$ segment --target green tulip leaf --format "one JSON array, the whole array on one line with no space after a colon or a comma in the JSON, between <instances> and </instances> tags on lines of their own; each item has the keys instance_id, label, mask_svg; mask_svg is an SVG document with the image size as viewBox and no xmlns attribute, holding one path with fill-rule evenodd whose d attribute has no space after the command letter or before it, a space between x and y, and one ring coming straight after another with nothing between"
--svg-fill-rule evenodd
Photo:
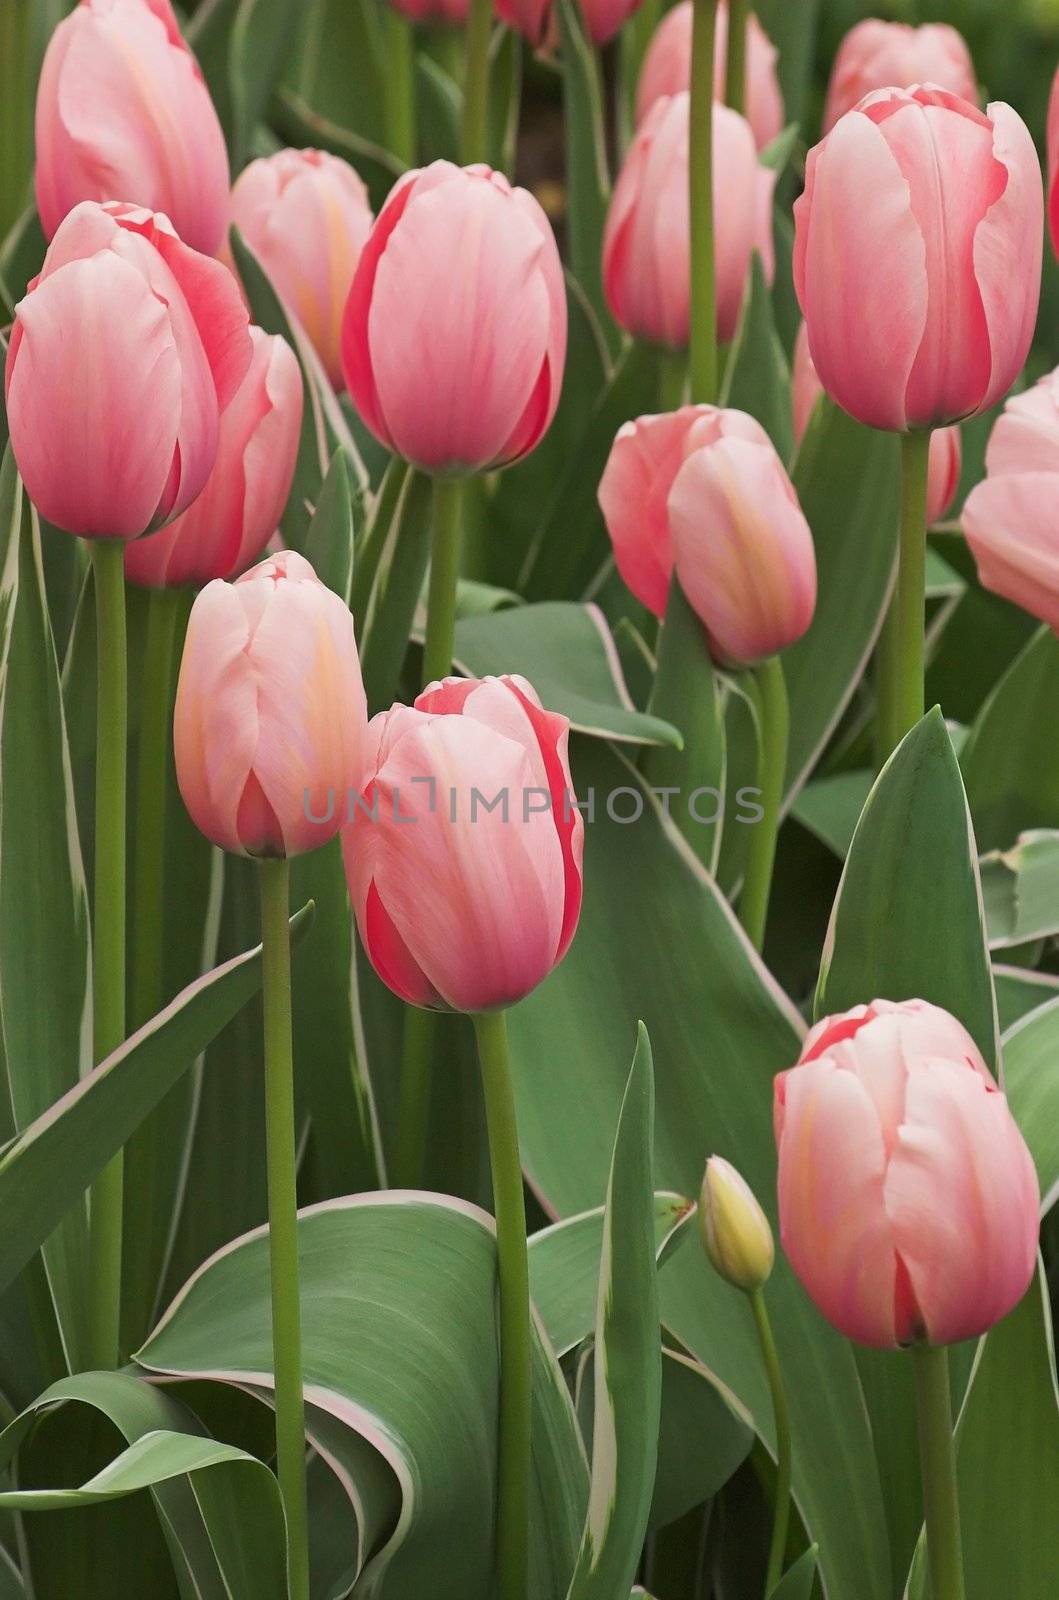
<instances>
[{"instance_id":1,"label":"green tulip leaf","mask_svg":"<svg viewBox=\"0 0 1059 1600\"><path fill-rule=\"evenodd\" d=\"M1006 850L1022 831L1054 827L1059 813L1059 749L1055 740L1041 736L1059 700L1059 639L1047 627L1039 630L991 692L971 729L960 757L979 844L983 850Z\"/></svg>"},{"instance_id":2,"label":"green tulip leaf","mask_svg":"<svg viewBox=\"0 0 1059 1600\"><path fill-rule=\"evenodd\" d=\"M1003 1052L1006 1091L1012 1111L1034 1158L1042 1193L1042 1210L1046 1213L1059 1198L1059 994L1016 1022L1004 1035Z\"/></svg>"}]
</instances>

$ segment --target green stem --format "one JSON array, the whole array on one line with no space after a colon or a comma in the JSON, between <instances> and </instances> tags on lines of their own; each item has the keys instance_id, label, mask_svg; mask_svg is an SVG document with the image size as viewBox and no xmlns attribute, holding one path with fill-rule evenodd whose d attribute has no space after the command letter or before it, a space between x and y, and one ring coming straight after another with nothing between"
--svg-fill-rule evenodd
<instances>
[{"instance_id":1,"label":"green stem","mask_svg":"<svg viewBox=\"0 0 1059 1600\"><path fill-rule=\"evenodd\" d=\"M717 402L718 368L716 317L716 294L713 225L713 88L717 0L693 0L693 21L689 141L691 398L697 403Z\"/></svg>"},{"instance_id":2,"label":"green stem","mask_svg":"<svg viewBox=\"0 0 1059 1600\"><path fill-rule=\"evenodd\" d=\"M964 1600L965 1594L947 1348L923 1346L916 1347L912 1354L915 1377L918 1427L928 1555L932 1600Z\"/></svg>"},{"instance_id":3,"label":"green stem","mask_svg":"<svg viewBox=\"0 0 1059 1600\"><path fill-rule=\"evenodd\" d=\"M749 846L746 874L740 900L740 919L754 947L760 952L764 942L786 769L789 732L789 706L782 662L777 655L760 663L754 671L761 723L758 770L758 786L761 792L762 819L753 825Z\"/></svg>"},{"instance_id":4,"label":"green stem","mask_svg":"<svg viewBox=\"0 0 1059 1600\"><path fill-rule=\"evenodd\" d=\"M782 1576L788 1529L791 1487L791 1438L789 1408L780 1363L762 1288L749 1295L769 1384L774 1413L777 1449L777 1471L773 1527L765 1590L766 1598L770 1595Z\"/></svg>"},{"instance_id":5,"label":"green stem","mask_svg":"<svg viewBox=\"0 0 1059 1600\"><path fill-rule=\"evenodd\" d=\"M123 542L100 539L92 543L97 626L97 698L93 965L94 983L94 1057L98 1064L114 1051L125 1039L127 657ZM123 1156L120 1152L99 1175L91 1191L89 1265L91 1292L89 1345L91 1365L103 1370L117 1366L119 1355L123 1214Z\"/></svg>"},{"instance_id":6,"label":"green stem","mask_svg":"<svg viewBox=\"0 0 1059 1600\"><path fill-rule=\"evenodd\" d=\"M659 373L658 404L661 412L677 411L684 404L687 388L688 365L686 351L660 347L659 352Z\"/></svg>"},{"instance_id":7,"label":"green stem","mask_svg":"<svg viewBox=\"0 0 1059 1600\"><path fill-rule=\"evenodd\" d=\"M390 152L408 167L414 166L416 157L415 71L414 31L411 21L391 6L386 6L386 26L387 65L384 75L387 133Z\"/></svg>"},{"instance_id":8,"label":"green stem","mask_svg":"<svg viewBox=\"0 0 1059 1600\"><path fill-rule=\"evenodd\" d=\"M465 165L489 160L488 133L489 61L493 13L492 0L470 0L466 29L466 65L461 133L461 159Z\"/></svg>"},{"instance_id":9,"label":"green stem","mask_svg":"<svg viewBox=\"0 0 1059 1600\"><path fill-rule=\"evenodd\" d=\"M159 589L150 591L141 698L141 714L137 772L136 830L133 882L132 1009L134 1023L138 1026L156 1015L163 1000L163 931L166 806L175 643L182 598L180 590Z\"/></svg>"},{"instance_id":10,"label":"green stem","mask_svg":"<svg viewBox=\"0 0 1059 1600\"><path fill-rule=\"evenodd\" d=\"M425 684L451 674L454 648L455 613L462 537L462 485L459 479L438 477L433 480L433 511L431 560L423 673Z\"/></svg>"},{"instance_id":11,"label":"green stem","mask_svg":"<svg viewBox=\"0 0 1059 1600\"><path fill-rule=\"evenodd\" d=\"M277 1468L286 1517L291 1600L309 1600L309 1582L304 1407L301 1350L296 1172L296 1131L294 1099L289 916L289 864L284 858L259 861L263 954L264 1049L273 1357L275 1385Z\"/></svg>"},{"instance_id":12,"label":"green stem","mask_svg":"<svg viewBox=\"0 0 1059 1600\"><path fill-rule=\"evenodd\" d=\"M880 771L899 740L894 699L896 687L897 635L897 606L895 593L888 606L876 649L876 712L874 746L876 771Z\"/></svg>"},{"instance_id":13,"label":"green stem","mask_svg":"<svg viewBox=\"0 0 1059 1600\"><path fill-rule=\"evenodd\" d=\"M749 0L729 0L728 11L728 30L725 97L727 106L745 116L746 104L747 54L747 39Z\"/></svg>"},{"instance_id":14,"label":"green stem","mask_svg":"<svg viewBox=\"0 0 1059 1600\"><path fill-rule=\"evenodd\" d=\"M898 576L890 641L891 648L887 659L888 687L884 700L892 716L891 749L921 720L924 710L926 521L930 439L929 429L902 435L902 486Z\"/></svg>"},{"instance_id":15,"label":"green stem","mask_svg":"<svg viewBox=\"0 0 1059 1600\"><path fill-rule=\"evenodd\" d=\"M500 1600L526 1600L528 1577L528 1535L531 1441L532 1352L525 1209L515 1109L508 1053L505 1014L500 1012L474 1016L484 1091L496 1221L500 1290L500 1425L497 1524L497 1562Z\"/></svg>"},{"instance_id":16,"label":"green stem","mask_svg":"<svg viewBox=\"0 0 1059 1600\"><path fill-rule=\"evenodd\" d=\"M435 1025L435 1013L407 1005L404 1017L400 1096L394 1152L390 1180L394 1188L419 1188L423 1183L430 1104L430 1081Z\"/></svg>"}]
</instances>

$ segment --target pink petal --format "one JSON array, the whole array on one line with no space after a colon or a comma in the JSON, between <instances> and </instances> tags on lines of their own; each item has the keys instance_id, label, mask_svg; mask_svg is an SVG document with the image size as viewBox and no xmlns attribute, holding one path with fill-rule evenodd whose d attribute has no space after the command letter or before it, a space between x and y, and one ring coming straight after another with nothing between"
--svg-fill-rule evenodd
<instances>
[{"instance_id":1,"label":"pink petal","mask_svg":"<svg viewBox=\"0 0 1059 1600\"><path fill-rule=\"evenodd\" d=\"M1023 367L1031 345L1038 312L1043 248L1043 191L1038 157L1028 130L1016 112L1001 102L988 107L994 126L993 155L1007 173L1007 183L978 226L973 245L974 267L981 295L992 358L990 374L979 409L988 409L1009 390Z\"/></svg>"}]
</instances>

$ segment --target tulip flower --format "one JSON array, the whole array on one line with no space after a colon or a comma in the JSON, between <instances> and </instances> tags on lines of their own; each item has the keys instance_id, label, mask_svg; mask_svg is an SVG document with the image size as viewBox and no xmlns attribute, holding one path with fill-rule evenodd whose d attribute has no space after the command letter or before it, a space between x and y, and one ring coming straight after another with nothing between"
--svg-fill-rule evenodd
<instances>
[{"instance_id":1,"label":"tulip flower","mask_svg":"<svg viewBox=\"0 0 1059 1600\"><path fill-rule=\"evenodd\" d=\"M722 1157L712 1156L707 1161L700 1199L699 1222L703 1245L714 1268L727 1282L749 1294L761 1289L770 1277L774 1262L774 1245L771 1227L754 1193L738 1171Z\"/></svg>"},{"instance_id":2,"label":"tulip flower","mask_svg":"<svg viewBox=\"0 0 1059 1600\"><path fill-rule=\"evenodd\" d=\"M661 18L643 60L636 95L636 123L641 125L656 100L690 89L693 0L681 0ZM759 150L770 144L783 130L785 110L777 69L778 52L755 15L748 18L746 115ZM724 100L727 59L728 7L723 0L717 11L714 66L714 99Z\"/></svg>"},{"instance_id":3,"label":"tulip flower","mask_svg":"<svg viewBox=\"0 0 1059 1600\"><path fill-rule=\"evenodd\" d=\"M555 42L558 31L555 17L553 0L495 0L494 9L497 17L525 38L534 49L540 50ZM580 0L580 7L586 30L593 43L603 46L618 33L626 21L639 7L641 0Z\"/></svg>"},{"instance_id":4,"label":"tulip flower","mask_svg":"<svg viewBox=\"0 0 1059 1600\"><path fill-rule=\"evenodd\" d=\"M928 24L918 27L870 18L856 25L847 34L837 54L830 79L824 119L824 133L871 92L888 88L910 89L921 83L942 89L970 102L978 101L977 76L967 43L956 29L946 24Z\"/></svg>"},{"instance_id":5,"label":"tulip flower","mask_svg":"<svg viewBox=\"0 0 1059 1600\"><path fill-rule=\"evenodd\" d=\"M290 857L321 846L336 834L345 816L346 796L357 785L366 740L366 705L351 615L345 604L319 581L308 561L288 550L250 569L233 586L217 579L201 591L192 608L179 678L174 727L177 778L186 807L201 832L226 851L254 857Z\"/></svg>"},{"instance_id":6,"label":"tulip flower","mask_svg":"<svg viewBox=\"0 0 1059 1600\"><path fill-rule=\"evenodd\" d=\"M219 444L215 464L204 491L187 511L161 531L128 544L125 549L125 574L131 582L151 588L206 584L214 579L233 579L256 561L276 532L289 498L298 452L303 409L303 381L298 361L286 340L252 327L253 360L243 383L221 417Z\"/></svg>"},{"instance_id":7,"label":"tulip flower","mask_svg":"<svg viewBox=\"0 0 1059 1600\"><path fill-rule=\"evenodd\" d=\"M657 99L635 136L614 188L603 239L603 286L611 313L623 329L638 338L676 348L686 347L690 332L689 161L689 93ZM758 164L753 135L746 120L723 105L713 106L713 170L718 338L723 342L733 339L744 300L754 249L760 252L770 283L775 270L770 215L776 174Z\"/></svg>"},{"instance_id":8,"label":"tulip flower","mask_svg":"<svg viewBox=\"0 0 1059 1600\"><path fill-rule=\"evenodd\" d=\"M1040 380L1033 388L1010 399L992 432L986 456L987 478L971 492L963 509L962 527L977 564L979 583L1014 603L1059 632L1059 519L1055 513L1059 498L1059 369Z\"/></svg>"},{"instance_id":9,"label":"tulip flower","mask_svg":"<svg viewBox=\"0 0 1059 1600\"><path fill-rule=\"evenodd\" d=\"M247 315L234 280L224 266L193 251L179 240L166 218L129 205L85 202L69 214L54 237L41 272L18 305L6 363L6 398L13 451L29 494L43 518L67 531L99 539L131 539L183 512L203 490L217 454L220 414L242 383L252 356Z\"/></svg>"},{"instance_id":10,"label":"tulip flower","mask_svg":"<svg viewBox=\"0 0 1059 1600\"><path fill-rule=\"evenodd\" d=\"M1049 102L1047 120L1048 206L1049 227L1053 249L1059 255L1059 71L1057 71L1053 84Z\"/></svg>"},{"instance_id":11,"label":"tulip flower","mask_svg":"<svg viewBox=\"0 0 1059 1600\"><path fill-rule=\"evenodd\" d=\"M287 149L251 162L240 175L231 194L230 218L262 264L283 301L316 350L333 386L342 389L341 333L344 310L359 258L373 222L366 186L350 164L329 154L311 149Z\"/></svg>"},{"instance_id":12,"label":"tulip flower","mask_svg":"<svg viewBox=\"0 0 1059 1600\"><path fill-rule=\"evenodd\" d=\"M168 216L181 239L190 247L212 256L223 243L230 169L223 132L200 69L181 36L169 0L82 0L53 33L42 64L36 108L36 190L38 209L45 235L51 239L68 213L84 200L130 202Z\"/></svg>"}]
</instances>

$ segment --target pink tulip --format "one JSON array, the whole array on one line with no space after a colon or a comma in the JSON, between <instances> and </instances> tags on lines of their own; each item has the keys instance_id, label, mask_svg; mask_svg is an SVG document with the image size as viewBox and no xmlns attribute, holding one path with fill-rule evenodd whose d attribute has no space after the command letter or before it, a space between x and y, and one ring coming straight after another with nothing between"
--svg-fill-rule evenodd
<instances>
[{"instance_id":1,"label":"pink tulip","mask_svg":"<svg viewBox=\"0 0 1059 1600\"><path fill-rule=\"evenodd\" d=\"M186 244L206 254L215 254L224 240L230 168L222 129L197 63L181 37L169 0L84 0L57 27L48 46L41 71L36 108L36 193L42 228L50 240L66 215L83 200L130 202L167 215Z\"/></svg>"},{"instance_id":2,"label":"pink tulip","mask_svg":"<svg viewBox=\"0 0 1059 1600\"><path fill-rule=\"evenodd\" d=\"M978 99L977 76L967 44L957 29L945 24L928 24L918 27L870 18L853 27L844 39L832 68L824 119L824 132L829 132L838 120L872 91L891 88L910 89L917 84L929 84L973 103Z\"/></svg>"},{"instance_id":3,"label":"pink tulip","mask_svg":"<svg viewBox=\"0 0 1059 1600\"><path fill-rule=\"evenodd\" d=\"M984 113L946 91L928 87L874 93L841 120L808 157L805 192L796 204L795 284L817 370L827 392L854 417L873 426L900 431L948 423L988 408L1006 393L1022 368L1032 339L1039 299L1043 226L1043 201L1038 160L1028 130L1012 108L997 102Z\"/></svg>"},{"instance_id":4,"label":"pink tulip","mask_svg":"<svg viewBox=\"0 0 1059 1600\"><path fill-rule=\"evenodd\" d=\"M303 385L300 366L286 341L251 327L254 355L247 377L221 417L219 444L215 464L205 489L191 507L162 531L128 543L125 552L125 576L135 584L158 588L189 584L200 586L214 579L236 577L260 556L279 526L290 493L299 446L303 407Z\"/></svg>"},{"instance_id":5,"label":"pink tulip","mask_svg":"<svg viewBox=\"0 0 1059 1600\"><path fill-rule=\"evenodd\" d=\"M203 489L217 454L220 413L243 382L252 354L246 311L228 269L186 247L165 218L130 206L84 202L65 219L50 246L41 272L18 305L6 362L6 392L12 447L29 495L43 518L68 531L93 537L132 539L185 510Z\"/></svg>"},{"instance_id":6,"label":"pink tulip","mask_svg":"<svg viewBox=\"0 0 1059 1600\"><path fill-rule=\"evenodd\" d=\"M741 438L770 448L767 434L756 421L741 411L698 405L684 407L676 412L644 416L623 425L615 439L599 485L598 498L610 536L619 573L634 596L658 617L664 616L674 563L667 502L674 478L691 452L724 436Z\"/></svg>"},{"instance_id":7,"label":"pink tulip","mask_svg":"<svg viewBox=\"0 0 1059 1600\"><path fill-rule=\"evenodd\" d=\"M423 1007L479 1012L510 1006L534 989L564 956L576 929L581 903L583 820L574 800L567 753L568 719L544 710L527 680L508 676L481 680L448 679L430 686L410 708L399 705L371 720L360 805L342 835L346 872L362 942L380 978L404 1000Z\"/></svg>"},{"instance_id":8,"label":"pink tulip","mask_svg":"<svg viewBox=\"0 0 1059 1600\"><path fill-rule=\"evenodd\" d=\"M688 344L690 284L688 171L689 93L657 99L634 138L613 192L603 240L603 276L607 302L618 325L638 338L680 349ZM728 343L736 332L755 248L761 254L770 283L774 272L771 211L775 174L758 164L753 136L746 120L723 105L713 106L718 338Z\"/></svg>"},{"instance_id":9,"label":"pink tulip","mask_svg":"<svg viewBox=\"0 0 1059 1600\"><path fill-rule=\"evenodd\" d=\"M230 218L264 267L282 299L315 348L334 387L342 389L341 334L344 309L359 258L373 223L366 187L350 164L326 153L308 149L288 149L250 163L237 180L231 195Z\"/></svg>"},{"instance_id":10,"label":"pink tulip","mask_svg":"<svg viewBox=\"0 0 1059 1600\"><path fill-rule=\"evenodd\" d=\"M295 856L327 843L345 819L348 794L357 788L367 734L366 704L351 614L344 602L318 580L311 566L302 556L287 550L249 570L233 586L217 579L201 591L191 611L178 685L174 724L175 762L181 794L195 825L220 848L245 856Z\"/></svg>"},{"instance_id":11,"label":"pink tulip","mask_svg":"<svg viewBox=\"0 0 1059 1600\"><path fill-rule=\"evenodd\" d=\"M1059 632L1059 430L1059 368L1028 391L1011 398L993 430L987 452L987 478L972 491L963 509L962 527L977 564L979 580L984 587L1008 599Z\"/></svg>"},{"instance_id":12,"label":"pink tulip","mask_svg":"<svg viewBox=\"0 0 1059 1600\"><path fill-rule=\"evenodd\" d=\"M1053 82L1048 108L1046 137L1048 173L1048 221L1053 249L1059 256L1059 70Z\"/></svg>"},{"instance_id":13,"label":"pink tulip","mask_svg":"<svg viewBox=\"0 0 1059 1600\"><path fill-rule=\"evenodd\" d=\"M381 442L425 471L474 472L507 465L532 450L547 431L558 403L566 354L567 314L562 269L550 224L533 196L483 165L462 169L440 160L399 180L378 217L362 253L347 305L342 337L343 363L350 395L366 426Z\"/></svg>"},{"instance_id":14,"label":"pink tulip","mask_svg":"<svg viewBox=\"0 0 1059 1600\"><path fill-rule=\"evenodd\" d=\"M935 430L931 437L929 451L927 508L927 523L930 527L942 520L951 508L958 489L962 470L962 446L959 426ZM804 322L800 327L795 346L792 379L792 408L796 443L801 441L819 398L824 392L815 368L809 348L807 331Z\"/></svg>"},{"instance_id":15,"label":"pink tulip","mask_svg":"<svg viewBox=\"0 0 1059 1600\"><path fill-rule=\"evenodd\" d=\"M395 9L417 23L442 23L456 25L461 25L466 22L469 6L469 0L390 0Z\"/></svg>"},{"instance_id":16,"label":"pink tulip","mask_svg":"<svg viewBox=\"0 0 1059 1600\"><path fill-rule=\"evenodd\" d=\"M636 122L641 124L656 99L690 89L693 0L680 0L660 21L643 60L636 97ZM746 115L760 151L783 131L785 111L777 70L778 52L753 12L748 18L747 53ZM714 98L722 102L725 96L728 20L727 5L722 1L717 13L715 52Z\"/></svg>"},{"instance_id":17,"label":"pink tulip","mask_svg":"<svg viewBox=\"0 0 1059 1600\"><path fill-rule=\"evenodd\" d=\"M714 657L721 662L748 665L774 655L802 637L812 621L816 600L816 566L813 539L793 486L768 436L750 437L746 417L740 430L725 428L714 439L693 449L675 476L667 503L676 572L687 600L703 622Z\"/></svg>"},{"instance_id":18,"label":"pink tulip","mask_svg":"<svg viewBox=\"0 0 1059 1600\"><path fill-rule=\"evenodd\" d=\"M980 1335L1007 1314L1024 1295L1036 1266L1039 1190L1033 1162L1000 1090L990 1076L972 1039L952 1015L918 999L895 1004L879 1000L818 1024L808 1035L798 1064L775 1080L774 1118L779 1157L778 1189L782 1244L801 1282L824 1315L843 1333L860 1343L885 1348L916 1343L948 1344Z\"/></svg>"},{"instance_id":19,"label":"pink tulip","mask_svg":"<svg viewBox=\"0 0 1059 1600\"><path fill-rule=\"evenodd\" d=\"M494 10L497 17L525 38L534 49L541 50L557 42L558 26L555 16L553 0L495 0ZM603 45L616 35L629 17L639 8L643 0L580 0L582 16L588 35L596 45Z\"/></svg>"}]
</instances>

